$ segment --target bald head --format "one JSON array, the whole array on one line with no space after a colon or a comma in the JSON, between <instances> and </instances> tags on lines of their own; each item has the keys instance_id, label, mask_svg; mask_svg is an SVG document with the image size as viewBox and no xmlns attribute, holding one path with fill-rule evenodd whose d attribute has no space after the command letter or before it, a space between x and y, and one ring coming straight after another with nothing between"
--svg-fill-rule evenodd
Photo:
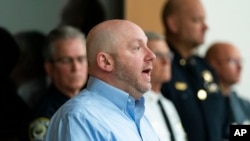
<instances>
[{"instance_id":1,"label":"bald head","mask_svg":"<svg viewBox=\"0 0 250 141\"><path fill-rule=\"evenodd\" d=\"M91 61L95 61L95 57L97 53L97 52L102 51L109 53L115 52L118 48L115 48L115 47L118 43L117 41L121 42L122 38L129 38L129 37L134 29L136 28L142 31L143 33L143 30L137 25L129 21L125 20L109 20L104 22L103 22L94 27L90 32L87 37L87 49L88 59Z\"/></svg>"},{"instance_id":2,"label":"bald head","mask_svg":"<svg viewBox=\"0 0 250 141\"><path fill-rule=\"evenodd\" d=\"M179 11L180 9L181 3L179 3L183 0L168 0L167 2L166 0L164 7L163 5L162 18L163 23L167 22L165 20L166 17L170 16L170 15L175 13Z\"/></svg>"},{"instance_id":3,"label":"bald head","mask_svg":"<svg viewBox=\"0 0 250 141\"><path fill-rule=\"evenodd\" d=\"M119 50L119 44L124 43L122 42L127 43L126 40L130 38L134 33L134 31L138 31L144 34L145 38L147 38L146 37L143 30L139 26L134 23L127 20L123 20L116 19L112 20L108 20L101 23L95 26L89 33L86 40L87 48L87 53L89 64L89 66L90 70L92 66L96 64L97 60L96 59L98 52L104 52L108 54L116 54L117 50Z\"/></svg>"},{"instance_id":4,"label":"bald head","mask_svg":"<svg viewBox=\"0 0 250 141\"><path fill-rule=\"evenodd\" d=\"M206 53L205 58L213 67L215 63L219 63L220 62L224 59L229 57L232 52L237 52L235 53L239 54L239 52L236 47L232 44L225 42L219 42L212 44L209 48Z\"/></svg>"},{"instance_id":5,"label":"bald head","mask_svg":"<svg viewBox=\"0 0 250 141\"><path fill-rule=\"evenodd\" d=\"M185 11L191 8L195 6L193 5L199 4L197 5L201 5L201 4L200 0L167 0L164 6L163 5L162 16L162 21L164 26L167 26L167 21L166 19L170 16L176 14L181 14L183 12L187 12Z\"/></svg>"},{"instance_id":6,"label":"bald head","mask_svg":"<svg viewBox=\"0 0 250 141\"><path fill-rule=\"evenodd\" d=\"M107 83L123 90L131 94L136 99L142 96L141 95L151 88L150 80L151 80L150 74L152 69L152 63L155 58L155 56L152 52L147 46L147 38L143 30L136 24L126 20L109 20L101 23L95 26L89 33L87 37L87 52L89 64L89 73L90 75L100 79Z\"/></svg>"},{"instance_id":7,"label":"bald head","mask_svg":"<svg viewBox=\"0 0 250 141\"><path fill-rule=\"evenodd\" d=\"M210 65L214 68L218 76L221 89L224 95L228 95L229 94L231 90L231 86L236 83L240 81L241 69L242 68L241 63L241 56L239 50L232 44L224 42L218 42L211 45L211 46L207 51L205 58Z\"/></svg>"}]
</instances>

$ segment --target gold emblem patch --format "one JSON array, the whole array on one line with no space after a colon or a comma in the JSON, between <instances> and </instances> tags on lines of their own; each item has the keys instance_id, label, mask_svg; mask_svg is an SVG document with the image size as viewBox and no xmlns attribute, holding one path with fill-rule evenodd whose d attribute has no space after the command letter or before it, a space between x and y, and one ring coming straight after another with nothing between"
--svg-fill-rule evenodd
<instances>
[{"instance_id":1,"label":"gold emblem patch","mask_svg":"<svg viewBox=\"0 0 250 141\"><path fill-rule=\"evenodd\" d=\"M178 90L183 91L187 89L187 84L184 82L176 82L175 84L175 88Z\"/></svg>"},{"instance_id":2,"label":"gold emblem patch","mask_svg":"<svg viewBox=\"0 0 250 141\"><path fill-rule=\"evenodd\" d=\"M180 65L184 66L185 64L186 66L186 60L184 59L180 59L179 61Z\"/></svg>"}]
</instances>

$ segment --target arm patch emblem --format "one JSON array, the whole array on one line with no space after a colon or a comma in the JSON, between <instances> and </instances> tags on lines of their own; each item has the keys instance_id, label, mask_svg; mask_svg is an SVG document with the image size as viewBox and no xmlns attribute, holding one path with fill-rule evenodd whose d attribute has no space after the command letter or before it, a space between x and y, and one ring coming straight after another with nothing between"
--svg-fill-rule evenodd
<instances>
[{"instance_id":1,"label":"arm patch emblem","mask_svg":"<svg viewBox=\"0 0 250 141\"><path fill-rule=\"evenodd\" d=\"M39 117L41 118L38 118L31 122L31 124L29 126L29 137L31 141L44 141L45 139L46 134L50 119L43 117Z\"/></svg>"}]
</instances>

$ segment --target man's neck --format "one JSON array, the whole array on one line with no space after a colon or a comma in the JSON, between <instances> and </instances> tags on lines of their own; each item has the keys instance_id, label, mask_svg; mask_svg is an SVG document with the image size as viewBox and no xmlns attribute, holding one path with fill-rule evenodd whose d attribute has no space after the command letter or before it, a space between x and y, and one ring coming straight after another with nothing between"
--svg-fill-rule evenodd
<instances>
[{"instance_id":1,"label":"man's neck","mask_svg":"<svg viewBox=\"0 0 250 141\"><path fill-rule=\"evenodd\" d=\"M224 96L229 96L232 90L231 86L222 84L220 84L221 91Z\"/></svg>"},{"instance_id":2,"label":"man's neck","mask_svg":"<svg viewBox=\"0 0 250 141\"><path fill-rule=\"evenodd\" d=\"M70 98L71 98L78 94L80 91L79 89L75 90L59 89L64 95Z\"/></svg>"},{"instance_id":3,"label":"man's neck","mask_svg":"<svg viewBox=\"0 0 250 141\"><path fill-rule=\"evenodd\" d=\"M168 43L180 54L183 59L187 59L191 56L193 55L194 51L194 50L196 47L192 45L185 44L181 42L174 39L172 40L168 40Z\"/></svg>"},{"instance_id":4,"label":"man's neck","mask_svg":"<svg viewBox=\"0 0 250 141\"><path fill-rule=\"evenodd\" d=\"M152 91L154 91L156 93L160 93L162 84L152 84L152 89L151 87Z\"/></svg>"}]
</instances>

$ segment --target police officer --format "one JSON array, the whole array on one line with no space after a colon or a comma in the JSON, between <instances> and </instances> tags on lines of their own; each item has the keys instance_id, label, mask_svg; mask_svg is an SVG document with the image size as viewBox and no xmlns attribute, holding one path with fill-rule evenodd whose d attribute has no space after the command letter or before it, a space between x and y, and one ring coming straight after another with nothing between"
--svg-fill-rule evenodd
<instances>
[{"instance_id":1,"label":"police officer","mask_svg":"<svg viewBox=\"0 0 250 141\"><path fill-rule=\"evenodd\" d=\"M87 70L86 49L85 36L82 32L72 27L68 26L63 26L55 29L50 32L48 36L48 43L46 47L44 52L45 62L44 64L47 74L51 79L51 85L48 89L47 94L36 114L34 120L30 123L29 128L29 137L31 141L40 141L44 140L49 122L52 116L58 109L62 105L69 99L78 94L83 87L86 81L87 77Z\"/></svg>"},{"instance_id":2,"label":"police officer","mask_svg":"<svg viewBox=\"0 0 250 141\"><path fill-rule=\"evenodd\" d=\"M172 78L170 82L163 84L162 93L174 103L180 116L183 126L187 134L188 140L193 141L221 141L225 133L224 127L226 123L224 111L224 101L217 84L217 79L211 67L206 63L204 59L194 55L194 51L198 46L204 42L204 36L207 29L207 26L205 22L205 13L200 0L169 0L166 4L163 10L162 18L166 33L167 41L174 55L174 59L172 63Z\"/></svg>"}]
</instances>

